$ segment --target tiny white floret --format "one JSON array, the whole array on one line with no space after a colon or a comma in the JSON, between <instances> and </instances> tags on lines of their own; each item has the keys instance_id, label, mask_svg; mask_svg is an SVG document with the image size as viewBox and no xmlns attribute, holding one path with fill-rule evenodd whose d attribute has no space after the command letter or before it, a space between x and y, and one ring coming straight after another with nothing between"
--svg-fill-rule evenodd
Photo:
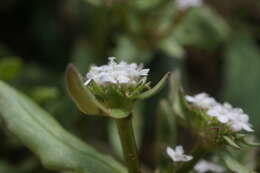
<instances>
[{"instance_id":1,"label":"tiny white floret","mask_svg":"<svg viewBox=\"0 0 260 173\"><path fill-rule=\"evenodd\" d=\"M205 160L201 160L194 166L194 170L198 172L199 173L205 173L210 171L211 172L218 173L222 173L224 172L224 168L221 166L211 162Z\"/></svg>"},{"instance_id":2,"label":"tiny white floret","mask_svg":"<svg viewBox=\"0 0 260 173\"><path fill-rule=\"evenodd\" d=\"M193 158L192 156L186 155L184 154L184 150L182 146L178 145L179 146L176 146L175 150L170 147L167 147L166 152L167 150L167 153L171 159L175 162L186 162L192 160Z\"/></svg>"},{"instance_id":3,"label":"tiny white floret","mask_svg":"<svg viewBox=\"0 0 260 173\"><path fill-rule=\"evenodd\" d=\"M241 108L233 108L231 104L227 103L222 104L217 102L214 98L205 93L201 93L194 96L185 96L185 99L190 103L196 106L205 110L207 114L211 117L215 117L219 122L229 125L232 130L236 132L239 131L244 130L250 132L255 131L250 127L252 126L249 122L249 118L247 114L245 114Z\"/></svg>"},{"instance_id":4,"label":"tiny white floret","mask_svg":"<svg viewBox=\"0 0 260 173\"><path fill-rule=\"evenodd\" d=\"M119 62L120 63L115 62L116 57L109 57L109 62L107 65L97 66L92 66L89 71L86 75L86 80L84 84L84 85L88 85L92 80L98 84L99 85L115 84L122 85L135 85L144 77L148 75L149 71L149 69L143 69L142 66L139 66L135 63L127 64L127 63L123 61Z\"/></svg>"},{"instance_id":5,"label":"tiny white floret","mask_svg":"<svg viewBox=\"0 0 260 173\"><path fill-rule=\"evenodd\" d=\"M209 95L205 93L200 93L194 96L187 96L185 97L188 102L192 103L197 106L201 107L205 109L209 109L217 105L217 103L215 99L211 97L209 97Z\"/></svg>"}]
</instances>

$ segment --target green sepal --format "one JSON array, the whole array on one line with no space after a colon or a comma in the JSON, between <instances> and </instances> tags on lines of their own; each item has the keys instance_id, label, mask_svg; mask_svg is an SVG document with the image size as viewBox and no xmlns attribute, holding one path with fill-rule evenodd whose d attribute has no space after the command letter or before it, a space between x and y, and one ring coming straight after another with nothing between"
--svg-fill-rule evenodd
<instances>
[{"instance_id":1,"label":"green sepal","mask_svg":"<svg viewBox=\"0 0 260 173\"><path fill-rule=\"evenodd\" d=\"M84 86L83 78L77 70L75 66L73 64L69 64L66 70L66 76L65 74L67 89L72 99L76 104L80 111L86 114L91 115L102 115L109 116L116 119L128 117L130 113L130 111L119 109L113 109L107 108L100 102L95 97L88 88L88 87Z\"/></svg>"},{"instance_id":2,"label":"green sepal","mask_svg":"<svg viewBox=\"0 0 260 173\"><path fill-rule=\"evenodd\" d=\"M240 145L239 147L232 139L227 136L223 136L223 139L232 147L238 149L240 149Z\"/></svg>"},{"instance_id":3,"label":"green sepal","mask_svg":"<svg viewBox=\"0 0 260 173\"><path fill-rule=\"evenodd\" d=\"M131 97L134 99L146 99L154 95L160 91L165 85L167 81L167 80L169 77L170 73L168 73L170 72L166 73L160 81L152 88L147 91L144 92L138 95Z\"/></svg>"}]
</instances>

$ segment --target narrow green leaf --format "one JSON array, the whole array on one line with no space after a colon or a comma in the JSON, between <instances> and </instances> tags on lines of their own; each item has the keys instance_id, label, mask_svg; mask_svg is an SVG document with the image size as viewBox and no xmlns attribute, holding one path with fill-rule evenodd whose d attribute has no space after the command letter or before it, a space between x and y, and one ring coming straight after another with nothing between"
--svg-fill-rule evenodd
<instances>
[{"instance_id":1,"label":"narrow green leaf","mask_svg":"<svg viewBox=\"0 0 260 173\"><path fill-rule=\"evenodd\" d=\"M243 137L243 140L244 144L248 145L249 146L256 147L260 147L260 143L254 142L249 139L245 137Z\"/></svg>"},{"instance_id":2,"label":"narrow green leaf","mask_svg":"<svg viewBox=\"0 0 260 173\"><path fill-rule=\"evenodd\" d=\"M239 147L233 140L226 136L223 136L224 140L231 146L237 149L240 149L240 145Z\"/></svg>"},{"instance_id":3,"label":"narrow green leaf","mask_svg":"<svg viewBox=\"0 0 260 173\"><path fill-rule=\"evenodd\" d=\"M32 150L35 154L39 156L44 166L50 169L86 173L127 173L126 169L120 164L108 156L99 153L93 148L89 146L65 130L63 128L56 120L27 97L13 89L3 82L0 81L0 114L5 123L7 128L15 135L19 138L22 143Z\"/></svg>"},{"instance_id":4,"label":"narrow green leaf","mask_svg":"<svg viewBox=\"0 0 260 173\"><path fill-rule=\"evenodd\" d=\"M149 90L138 95L133 97L135 99L145 99L150 97L154 95L165 86L166 82L169 77L170 73L168 73L170 72L166 73L160 81L151 89L149 89Z\"/></svg>"},{"instance_id":5,"label":"narrow green leaf","mask_svg":"<svg viewBox=\"0 0 260 173\"><path fill-rule=\"evenodd\" d=\"M225 163L230 170L235 172L238 173L251 173L254 171L250 170L243 165L241 164L240 163L229 156L225 156L224 159Z\"/></svg>"}]
</instances>

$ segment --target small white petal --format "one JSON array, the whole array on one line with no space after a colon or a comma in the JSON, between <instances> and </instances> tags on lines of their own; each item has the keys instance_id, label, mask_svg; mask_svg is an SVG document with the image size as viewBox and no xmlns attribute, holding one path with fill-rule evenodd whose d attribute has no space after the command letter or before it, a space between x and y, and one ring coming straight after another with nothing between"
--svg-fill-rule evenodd
<instances>
[{"instance_id":1,"label":"small white petal","mask_svg":"<svg viewBox=\"0 0 260 173\"><path fill-rule=\"evenodd\" d=\"M85 81L84 84L86 86L90 83L92 79L89 79Z\"/></svg>"},{"instance_id":2,"label":"small white petal","mask_svg":"<svg viewBox=\"0 0 260 173\"><path fill-rule=\"evenodd\" d=\"M144 69L142 70L138 73L142 76L147 76L150 70L151 69Z\"/></svg>"},{"instance_id":3,"label":"small white petal","mask_svg":"<svg viewBox=\"0 0 260 173\"><path fill-rule=\"evenodd\" d=\"M187 101L193 103L191 102L195 102L195 101L194 97L190 96L185 96L185 98Z\"/></svg>"},{"instance_id":4,"label":"small white petal","mask_svg":"<svg viewBox=\"0 0 260 173\"><path fill-rule=\"evenodd\" d=\"M225 116L221 115L223 116L218 116L217 119L222 123L227 123L229 121L228 117L224 115Z\"/></svg>"},{"instance_id":5,"label":"small white petal","mask_svg":"<svg viewBox=\"0 0 260 173\"><path fill-rule=\"evenodd\" d=\"M221 166L211 162L209 162L205 160L201 160L194 166L194 170L198 172L199 173L205 173L211 171L211 172L220 173L224 172L224 168Z\"/></svg>"},{"instance_id":6,"label":"small white petal","mask_svg":"<svg viewBox=\"0 0 260 173\"><path fill-rule=\"evenodd\" d=\"M182 146L180 145L176 146L176 149L175 150L177 154L183 154L184 152L184 150Z\"/></svg>"},{"instance_id":7,"label":"small white petal","mask_svg":"<svg viewBox=\"0 0 260 173\"><path fill-rule=\"evenodd\" d=\"M121 84L126 84L133 85L135 86L143 77L148 75L149 69L145 69L139 68L137 64L135 63L128 64L122 60L119 64L115 61L115 57L109 57L109 62L107 65L97 66L91 66L90 70L86 75L88 83L90 79L91 80L94 80L97 84L101 85L105 85L111 83L120 85ZM87 81L86 84L88 84Z\"/></svg>"},{"instance_id":8,"label":"small white petal","mask_svg":"<svg viewBox=\"0 0 260 173\"><path fill-rule=\"evenodd\" d=\"M189 161L193 159L193 157L188 155L182 154L184 153L183 148L182 146L177 146L175 150L171 149L173 148L167 147L166 152L167 150L167 153L171 159L175 162L181 162L179 161L185 162Z\"/></svg>"},{"instance_id":9,"label":"small white petal","mask_svg":"<svg viewBox=\"0 0 260 173\"><path fill-rule=\"evenodd\" d=\"M253 132L254 130L250 127L251 126L247 124L243 124L243 129L249 132Z\"/></svg>"},{"instance_id":10,"label":"small white petal","mask_svg":"<svg viewBox=\"0 0 260 173\"><path fill-rule=\"evenodd\" d=\"M117 77L118 82L121 83L129 83L130 79L127 77L123 75L121 75Z\"/></svg>"}]
</instances>

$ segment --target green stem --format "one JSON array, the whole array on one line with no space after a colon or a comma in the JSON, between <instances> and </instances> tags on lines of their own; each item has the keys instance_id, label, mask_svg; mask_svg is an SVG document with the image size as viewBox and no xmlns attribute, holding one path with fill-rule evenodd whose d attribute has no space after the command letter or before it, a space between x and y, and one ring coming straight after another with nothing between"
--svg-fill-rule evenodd
<instances>
[{"instance_id":1,"label":"green stem","mask_svg":"<svg viewBox=\"0 0 260 173\"><path fill-rule=\"evenodd\" d=\"M117 119L116 122L120 138L123 151L126 163L127 163L128 171L128 173L141 173L140 166L138 158L137 149L135 140L134 133L132 125L132 115L122 119Z\"/></svg>"}]
</instances>

